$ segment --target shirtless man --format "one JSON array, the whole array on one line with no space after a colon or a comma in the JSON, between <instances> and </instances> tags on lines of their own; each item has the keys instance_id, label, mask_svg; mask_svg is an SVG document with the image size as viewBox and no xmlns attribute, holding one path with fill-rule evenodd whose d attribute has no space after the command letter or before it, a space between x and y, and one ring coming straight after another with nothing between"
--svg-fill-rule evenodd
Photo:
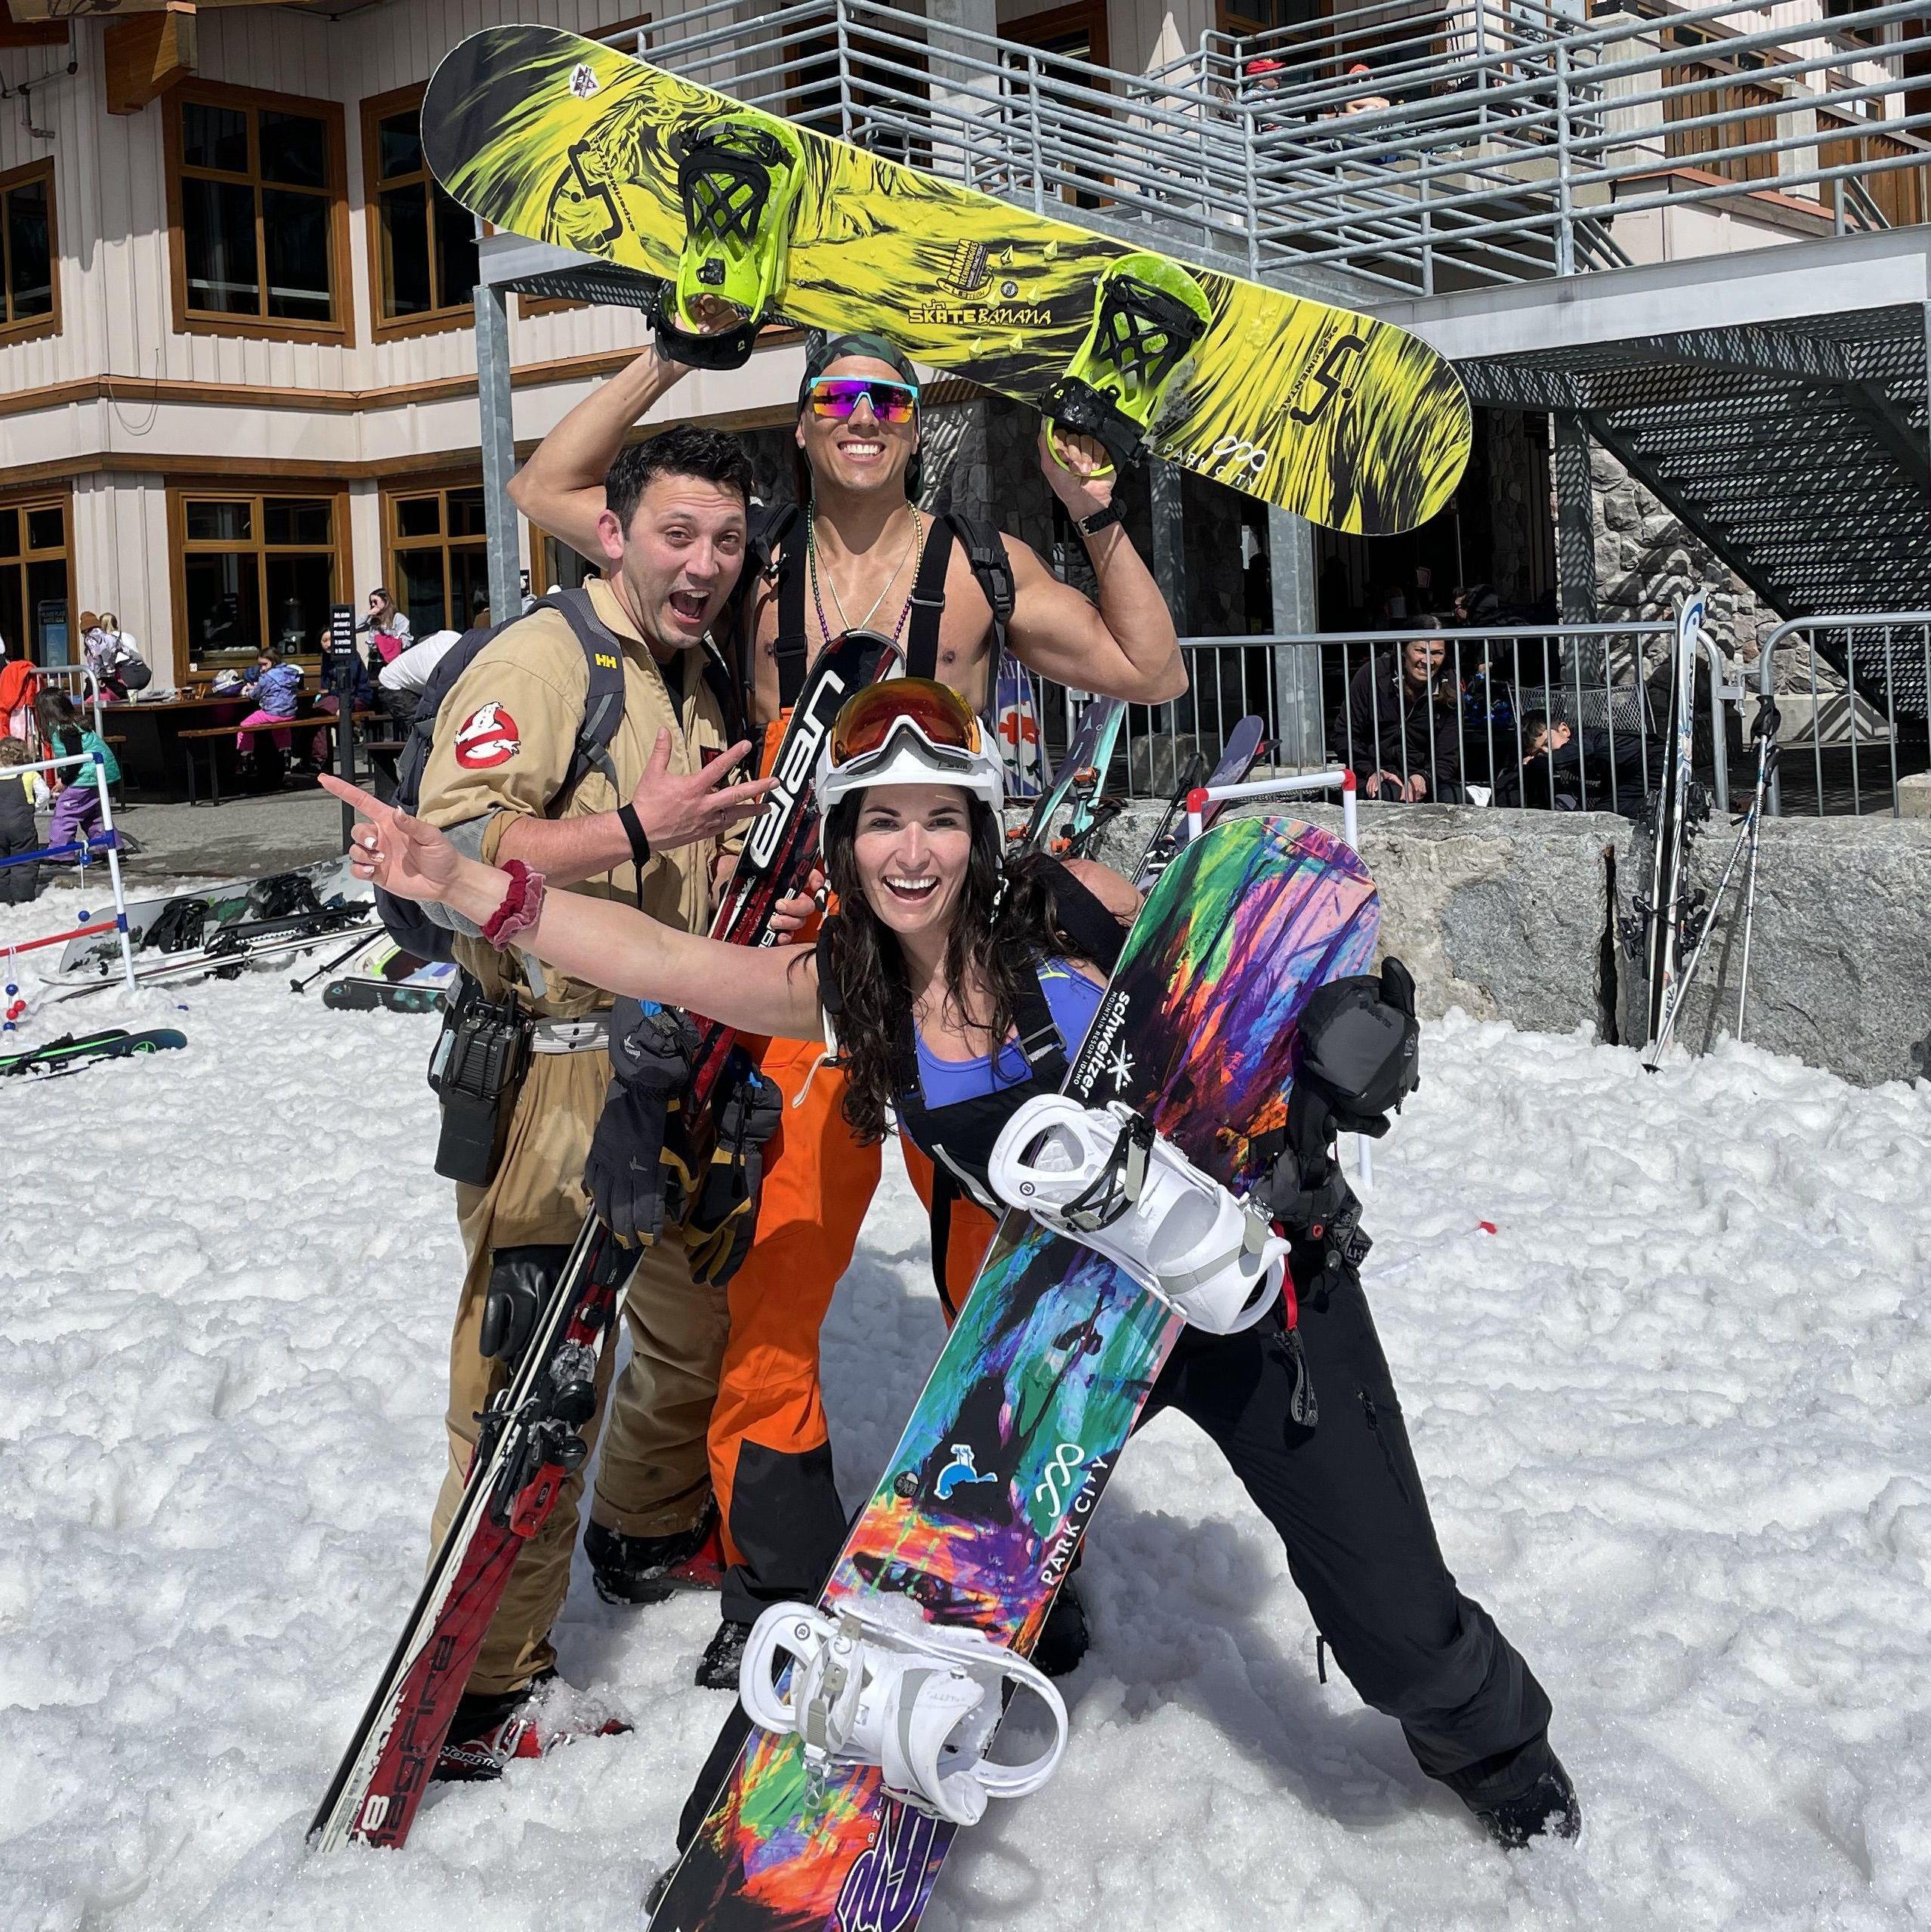
<instances>
[{"instance_id":1,"label":"shirtless man","mask_svg":"<svg viewBox=\"0 0 1931 1932\"><path fill-rule=\"evenodd\" d=\"M860 1144L842 1117L842 1080L821 1068L801 1106L796 1101L821 1051L817 1045L774 1041L761 1064L783 1094L783 1125L768 1150L755 1241L729 1290L731 1330L709 1443L726 1560L721 1623L697 1672L700 1684L733 1689L749 1625L767 1603L813 1597L845 1536L818 1379L818 1331L836 1285L848 1265L881 1169L878 1146ZM913 502L920 429L916 373L900 351L876 335L810 338L796 426L801 509L741 607L740 636L768 762L810 660L827 641L859 628L898 638L908 672L938 677L987 712L996 681L994 614L962 543ZM1057 580L1027 544L1001 536L1014 595L1005 641L1027 668L1062 684L1150 706L1176 699L1188 682L1171 618L1153 577L1119 521L1102 451L1083 438L1058 449L1042 433L1039 456L1047 482L1081 533L1098 583L1098 605ZM632 425L685 372L653 348L563 419L511 484L511 496L530 521L592 557L604 474ZM689 1538L604 1538L589 1552L600 1590L614 1600L649 1600L666 1566L690 1554L709 1529L703 1524ZM1085 1648L1084 1618L1071 1587L1063 1588L1035 1655L1047 1670L1070 1670ZM931 1167L908 1147L907 1166L928 1207L934 1198ZM962 1225L948 1250L969 1258L984 1248ZM941 1200L950 1226L981 1210Z\"/></svg>"}]
</instances>

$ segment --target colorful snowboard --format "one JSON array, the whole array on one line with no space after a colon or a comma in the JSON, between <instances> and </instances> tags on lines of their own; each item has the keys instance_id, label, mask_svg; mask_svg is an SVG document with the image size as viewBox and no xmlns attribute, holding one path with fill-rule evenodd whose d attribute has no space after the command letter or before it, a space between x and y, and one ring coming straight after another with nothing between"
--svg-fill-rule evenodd
<instances>
[{"instance_id":1,"label":"colorful snowboard","mask_svg":"<svg viewBox=\"0 0 1931 1932\"><path fill-rule=\"evenodd\" d=\"M37 1047L0 1054L0 1077L19 1077L40 1080L63 1076L105 1060L141 1056L161 1051L184 1049L187 1044L185 1035L175 1029L156 1029L138 1032L111 1029L87 1036L66 1036Z\"/></svg>"},{"instance_id":2,"label":"colorful snowboard","mask_svg":"<svg viewBox=\"0 0 1931 1932\"><path fill-rule=\"evenodd\" d=\"M456 199L497 227L674 280L687 228L678 175L685 138L722 119L803 148L805 178L789 217L788 258L771 307L805 326L880 332L922 360L1037 406L1083 355L1106 272L1147 252L777 119L601 44L544 26L486 28L452 51L432 76L421 116L429 165ZM1205 327L1176 369L1157 379L1148 442L1158 456L1335 529L1373 535L1413 528L1442 507L1463 471L1471 441L1470 406L1451 367L1416 337L1364 316L1161 258L1148 272L1155 284L1180 290Z\"/></svg>"},{"instance_id":3,"label":"colorful snowboard","mask_svg":"<svg viewBox=\"0 0 1931 1932\"><path fill-rule=\"evenodd\" d=\"M823 1607L886 1592L910 1596L929 1622L972 1625L1029 1652L1135 1420L1183 1323L1158 1300L1091 1250L1009 1214L873 1495L855 1525L820 1600ZM1376 889L1355 853L1327 831L1283 819L1245 818L1222 824L1180 850L1148 898L1068 1080L1069 1090L1095 1105L1118 1099L1145 1112L1196 1162L1231 1186L1251 1182L1250 1139L1283 1124L1297 1052L1296 1014L1318 985L1370 966L1379 922ZM758 1733L749 1743L650 1920L654 1932L911 1932L928 1898L954 1828L885 1795L876 1770L850 1769L811 1794L799 1742Z\"/></svg>"}]
</instances>

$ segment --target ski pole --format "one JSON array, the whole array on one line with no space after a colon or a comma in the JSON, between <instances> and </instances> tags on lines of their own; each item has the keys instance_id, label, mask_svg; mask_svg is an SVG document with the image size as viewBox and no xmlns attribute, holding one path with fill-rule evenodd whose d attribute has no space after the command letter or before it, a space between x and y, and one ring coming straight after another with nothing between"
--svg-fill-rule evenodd
<instances>
[{"instance_id":1,"label":"ski pole","mask_svg":"<svg viewBox=\"0 0 1931 1932\"><path fill-rule=\"evenodd\" d=\"M304 993L307 987L320 978L347 963L367 946L369 941L366 934L358 937L347 949L308 975L290 981L290 991L298 994Z\"/></svg>"}]
</instances>

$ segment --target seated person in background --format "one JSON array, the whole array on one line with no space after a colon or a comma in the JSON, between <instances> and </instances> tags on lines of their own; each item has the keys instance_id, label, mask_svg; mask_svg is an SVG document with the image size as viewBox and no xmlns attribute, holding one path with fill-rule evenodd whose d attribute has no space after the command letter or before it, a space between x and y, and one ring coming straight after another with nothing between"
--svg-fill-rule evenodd
<instances>
[{"instance_id":1,"label":"seated person in background","mask_svg":"<svg viewBox=\"0 0 1931 1932\"><path fill-rule=\"evenodd\" d=\"M366 615L357 626L357 633L370 632L372 654L375 660L386 666L407 648L412 638L409 618L398 610L388 588L378 586L369 593Z\"/></svg>"},{"instance_id":2,"label":"seated person in background","mask_svg":"<svg viewBox=\"0 0 1931 1932\"><path fill-rule=\"evenodd\" d=\"M1367 797L1390 801L1461 802L1458 688L1447 659L1446 643L1433 619L1417 620L1428 633L1409 638L1395 654L1379 654L1359 668L1350 681L1342 735L1343 759L1355 772L1361 791Z\"/></svg>"},{"instance_id":3,"label":"seated person in background","mask_svg":"<svg viewBox=\"0 0 1931 1932\"><path fill-rule=\"evenodd\" d=\"M380 700L400 731L406 735L412 724L421 693L442 657L460 640L462 632L452 628L431 632L386 663L379 673ZM470 628L487 628L491 623L491 610L486 595L479 591L472 599Z\"/></svg>"},{"instance_id":4,"label":"seated person in background","mask_svg":"<svg viewBox=\"0 0 1931 1932\"><path fill-rule=\"evenodd\" d=\"M151 672L129 634L121 630L116 615L104 612L83 636L85 663L99 681L104 700L124 701L130 692L144 688L151 680Z\"/></svg>"},{"instance_id":5,"label":"seated person in background","mask_svg":"<svg viewBox=\"0 0 1931 1932\"><path fill-rule=\"evenodd\" d=\"M17 769L35 762L35 753L24 739L11 736L0 738L0 861L41 849L35 818L36 809L46 802L50 796L39 773ZM39 867L37 862L0 865L0 904L26 904L36 898L39 886Z\"/></svg>"},{"instance_id":6,"label":"seated person in background","mask_svg":"<svg viewBox=\"0 0 1931 1932\"><path fill-rule=\"evenodd\" d=\"M259 654L255 679L243 686L241 695L255 698L257 708L240 721L236 741L238 752L249 750L249 728L294 717L298 708L302 672L300 665L284 661L274 648L264 646ZM286 754L290 749L292 734L285 729L270 733L279 750Z\"/></svg>"},{"instance_id":7,"label":"seated person in background","mask_svg":"<svg viewBox=\"0 0 1931 1932\"><path fill-rule=\"evenodd\" d=\"M1538 809L1615 811L1632 817L1641 805L1645 790L1643 746L1640 737L1627 731L1617 737L1593 731L1577 734L1567 722L1551 721L1546 712L1535 710L1523 714L1519 765L1504 764L1498 738L1495 804Z\"/></svg>"},{"instance_id":8,"label":"seated person in background","mask_svg":"<svg viewBox=\"0 0 1931 1932\"><path fill-rule=\"evenodd\" d=\"M351 714L376 709L376 699L368 666L358 651L353 657L354 680ZM320 728L314 734L307 762L312 769L328 769L332 764L332 733ZM314 700L315 709L332 717L341 716L341 700L335 691L326 691ZM317 649L326 661L330 644L329 633L325 631L319 636Z\"/></svg>"}]
</instances>

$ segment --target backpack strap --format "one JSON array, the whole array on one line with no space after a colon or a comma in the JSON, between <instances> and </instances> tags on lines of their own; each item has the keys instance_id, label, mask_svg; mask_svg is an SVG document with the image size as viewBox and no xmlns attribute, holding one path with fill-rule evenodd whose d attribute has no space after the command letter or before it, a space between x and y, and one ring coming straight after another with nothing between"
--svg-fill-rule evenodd
<instances>
[{"instance_id":1,"label":"backpack strap","mask_svg":"<svg viewBox=\"0 0 1931 1932\"><path fill-rule=\"evenodd\" d=\"M563 615L585 651L589 682L584 713L573 749L570 764L558 793L572 788L591 769L598 770L620 796L622 790L608 751L624 716L626 694L622 643L597 616L587 589L580 586L539 601L539 607L548 606Z\"/></svg>"},{"instance_id":2,"label":"backpack strap","mask_svg":"<svg viewBox=\"0 0 1931 1932\"><path fill-rule=\"evenodd\" d=\"M985 686L989 709L996 705L999 679L1006 648L1007 630L1016 600L1016 586L1009 553L998 529L980 519L949 508L944 512L967 558L975 579L991 610L993 624L993 647Z\"/></svg>"},{"instance_id":3,"label":"backpack strap","mask_svg":"<svg viewBox=\"0 0 1931 1932\"><path fill-rule=\"evenodd\" d=\"M935 517L910 593L904 653L904 669L907 675L929 679L936 679L940 623L944 604L944 586L955 539L950 518Z\"/></svg>"},{"instance_id":4,"label":"backpack strap","mask_svg":"<svg viewBox=\"0 0 1931 1932\"><path fill-rule=\"evenodd\" d=\"M1112 911L1064 864L1055 859L1042 857L1033 861L1048 876L1054 921L1079 949L1082 957L1111 975L1123 950L1127 934Z\"/></svg>"}]
</instances>

